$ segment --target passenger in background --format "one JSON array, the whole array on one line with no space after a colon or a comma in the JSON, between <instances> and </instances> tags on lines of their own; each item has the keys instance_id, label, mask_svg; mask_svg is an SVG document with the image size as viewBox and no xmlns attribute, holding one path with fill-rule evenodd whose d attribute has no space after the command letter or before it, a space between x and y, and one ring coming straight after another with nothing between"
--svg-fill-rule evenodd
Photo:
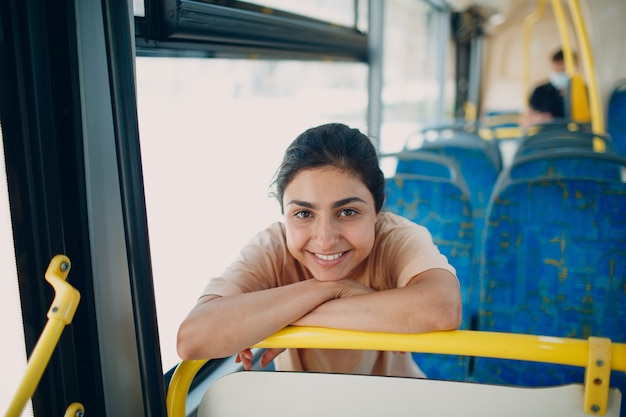
<instances>
[{"instance_id":1,"label":"passenger in background","mask_svg":"<svg viewBox=\"0 0 626 417\"><path fill-rule=\"evenodd\" d=\"M288 147L274 181L276 196L285 220L275 223L259 233L243 248L239 256L223 274L210 280L196 305L180 326L177 346L180 357L185 360L227 357L235 353L246 369L251 369L252 355L250 347L286 326L311 326L366 331L416 333L455 329L461 324L461 294L455 270L434 244L431 236L425 228L394 214L381 211L384 200L384 179L374 146L360 131L341 124L328 124L306 130ZM275 359L276 370L386 375L424 377L411 356L378 351L303 349L268 349L260 360L262 368ZM254 207L250 207L250 215L254 215Z\"/></svg>"},{"instance_id":2,"label":"passenger in background","mask_svg":"<svg viewBox=\"0 0 626 417\"><path fill-rule=\"evenodd\" d=\"M560 50L553 54L551 61L551 70L548 82L540 85L534 89L529 100L529 107L523 116L522 121L522 127L526 127L535 124L549 122L555 119L561 119L565 117L565 110L564 99L567 94L569 83L569 77L565 70L563 51Z\"/></svg>"}]
</instances>

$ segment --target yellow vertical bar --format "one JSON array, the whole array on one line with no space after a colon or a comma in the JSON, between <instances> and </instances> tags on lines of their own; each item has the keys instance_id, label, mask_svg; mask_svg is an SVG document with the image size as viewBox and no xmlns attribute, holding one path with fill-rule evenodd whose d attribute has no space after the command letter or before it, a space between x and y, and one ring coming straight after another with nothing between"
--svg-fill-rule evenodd
<instances>
[{"instance_id":1,"label":"yellow vertical bar","mask_svg":"<svg viewBox=\"0 0 626 417\"><path fill-rule=\"evenodd\" d=\"M465 120L469 123L475 122L477 118L477 110L475 104L470 102L466 102L464 105Z\"/></svg>"},{"instance_id":2,"label":"yellow vertical bar","mask_svg":"<svg viewBox=\"0 0 626 417\"><path fill-rule=\"evenodd\" d=\"M568 0L568 3L581 50L582 60L586 77L589 94L592 129L594 133L601 134L605 134L605 129L597 82L597 78L590 43L582 14L580 8L580 4L578 0ZM604 151L604 143L599 139L594 140L594 148L600 151Z\"/></svg>"},{"instance_id":3,"label":"yellow vertical bar","mask_svg":"<svg viewBox=\"0 0 626 417\"><path fill-rule=\"evenodd\" d=\"M525 97L525 103L528 103L530 91L530 75L531 47L532 29L535 23L542 17L545 6L547 0L538 0L535 10L524 19L523 26L523 70L522 77L523 97Z\"/></svg>"},{"instance_id":4,"label":"yellow vertical bar","mask_svg":"<svg viewBox=\"0 0 626 417\"><path fill-rule=\"evenodd\" d=\"M563 50L565 69L566 73L571 77L575 74L575 67L573 57L572 48L567 27L567 22L563 7L562 6L561 0L552 0L552 7L555 15Z\"/></svg>"}]
</instances>

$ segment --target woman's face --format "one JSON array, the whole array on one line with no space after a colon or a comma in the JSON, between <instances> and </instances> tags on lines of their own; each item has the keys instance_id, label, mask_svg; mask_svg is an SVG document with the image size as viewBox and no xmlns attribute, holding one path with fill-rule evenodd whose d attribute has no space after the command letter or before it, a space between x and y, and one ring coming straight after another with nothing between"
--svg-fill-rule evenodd
<instances>
[{"instance_id":1,"label":"woman's face","mask_svg":"<svg viewBox=\"0 0 626 417\"><path fill-rule=\"evenodd\" d=\"M323 167L300 171L286 187L283 196L287 242L290 253L312 273L315 278L321 281L334 281L349 277L351 272L368 256L373 247L375 235L375 224L378 218L371 192L356 176L334 167Z\"/></svg>"}]
</instances>

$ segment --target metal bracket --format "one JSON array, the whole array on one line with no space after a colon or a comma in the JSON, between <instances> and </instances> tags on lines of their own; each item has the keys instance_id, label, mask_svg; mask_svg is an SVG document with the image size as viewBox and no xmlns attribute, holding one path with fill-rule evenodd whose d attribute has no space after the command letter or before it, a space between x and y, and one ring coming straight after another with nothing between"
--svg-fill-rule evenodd
<instances>
[{"instance_id":1,"label":"metal bracket","mask_svg":"<svg viewBox=\"0 0 626 417\"><path fill-rule=\"evenodd\" d=\"M606 415L608 401L612 355L611 344L611 340L606 338L594 337L589 337L588 341L589 345L589 350L588 363L586 368L585 377L584 409L587 414L601 416Z\"/></svg>"}]
</instances>

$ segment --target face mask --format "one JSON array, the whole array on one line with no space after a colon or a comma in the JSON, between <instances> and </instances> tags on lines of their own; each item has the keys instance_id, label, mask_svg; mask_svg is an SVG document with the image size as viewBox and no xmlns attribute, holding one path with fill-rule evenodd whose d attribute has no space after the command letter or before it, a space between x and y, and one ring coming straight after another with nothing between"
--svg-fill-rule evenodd
<instances>
[{"instance_id":1,"label":"face mask","mask_svg":"<svg viewBox=\"0 0 626 417\"><path fill-rule=\"evenodd\" d=\"M569 84L569 76L564 72L551 72L550 77L549 75L549 80L552 85L559 90L567 88Z\"/></svg>"}]
</instances>

